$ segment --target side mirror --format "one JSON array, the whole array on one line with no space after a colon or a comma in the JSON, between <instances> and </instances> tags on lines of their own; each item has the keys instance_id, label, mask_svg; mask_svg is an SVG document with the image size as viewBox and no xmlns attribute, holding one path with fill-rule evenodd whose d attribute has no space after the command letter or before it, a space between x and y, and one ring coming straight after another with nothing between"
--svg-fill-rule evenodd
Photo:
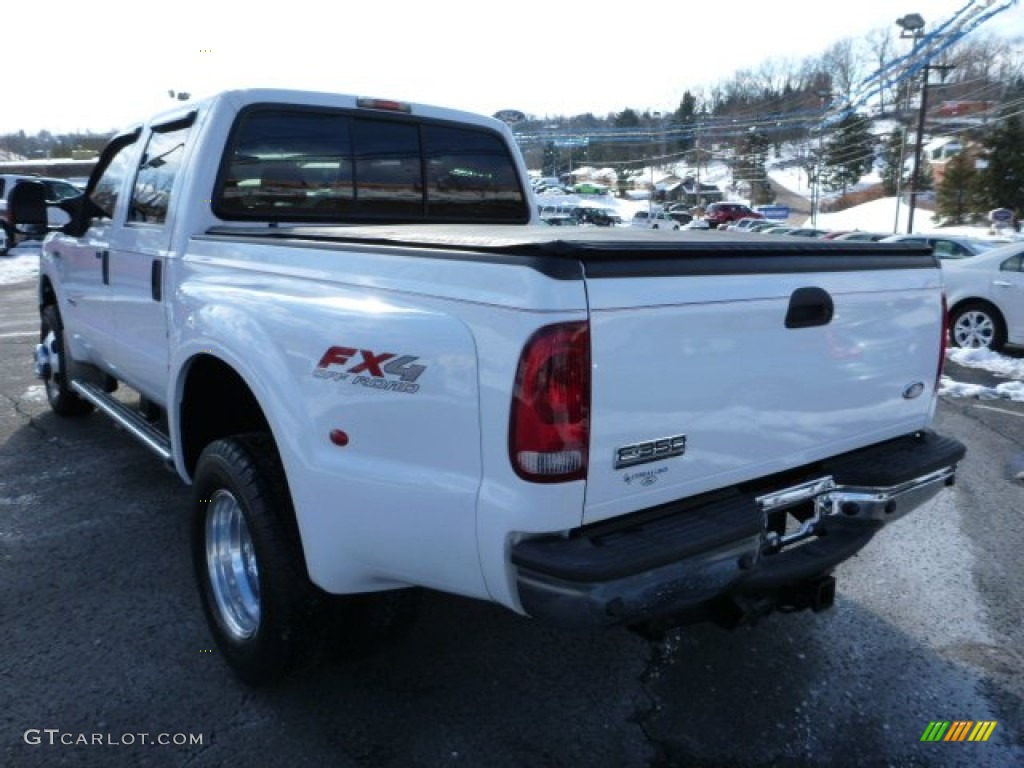
<instances>
[{"instance_id":1,"label":"side mirror","mask_svg":"<svg viewBox=\"0 0 1024 768\"><path fill-rule=\"evenodd\" d=\"M8 218L15 233L19 234L39 236L45 235L47 228L47 213L46 188L41 182L21 180L17 182L8 195Z\"/></svg>"}]
</instances>

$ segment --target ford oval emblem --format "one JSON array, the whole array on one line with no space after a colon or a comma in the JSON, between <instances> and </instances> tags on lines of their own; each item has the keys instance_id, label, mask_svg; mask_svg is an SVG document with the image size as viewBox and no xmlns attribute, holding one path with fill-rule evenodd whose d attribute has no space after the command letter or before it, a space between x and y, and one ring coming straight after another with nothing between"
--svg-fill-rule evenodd
<instances>
[{"instance_id":1,"label":"ford oval emblem","mask_svg":"<svg viewBox=\"0 0 1024 768\"><path fill-rule=\"evenodd\" d=\"M909 400L919 397L925 390L926 386L923 382L918 381L908 385L902 390L902 398Z\"/></svg>"}]
</instances>

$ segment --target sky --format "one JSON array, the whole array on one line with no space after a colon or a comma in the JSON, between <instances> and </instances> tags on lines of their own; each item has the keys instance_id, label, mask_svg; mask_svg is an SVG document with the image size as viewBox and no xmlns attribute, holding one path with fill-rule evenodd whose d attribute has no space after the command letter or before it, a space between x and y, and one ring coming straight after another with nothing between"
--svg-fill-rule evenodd
<instances>
[{"instance_id":1,"label":"sky","mask_svg":"<svg viewBox=\"0 0 1024 768\"><path fill-rule=\"evenodd\" d=\"M832 43L845 38L862 38L875 29L896 28L896 17L919 12L929 25L938 25L967 4L968 0L862 0L849 4L819 0L734 0L719 14L712 3L648 0L642 2L523 0L502 5L471 0L391 0L387 3L334 0L292 0L286 3L242 3L235 0L180 0L165 4L141 4L134 0L49 0L43 5L7 0L3 16L3 48L8 69L0 102L0 133L41 130L107 132L175 105L167 91L188 92L196 98L229 88L275 87L330 91L422 102L488 114L511 108L536 116L593 113L600 116L625 109L674 111L685 90L712 86L769 60L794 62L823 53ZM993 18L974 33L1024 37L1024 6L1018 5Z\"/></svg>"}]
</instances>

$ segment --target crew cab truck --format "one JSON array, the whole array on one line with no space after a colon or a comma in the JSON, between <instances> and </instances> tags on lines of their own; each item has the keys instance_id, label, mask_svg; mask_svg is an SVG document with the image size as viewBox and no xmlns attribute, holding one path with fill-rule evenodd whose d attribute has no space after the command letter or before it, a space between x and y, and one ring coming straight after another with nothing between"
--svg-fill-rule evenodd
<instances>
[{"instance_id":1,"label":"crew cab truck","mask_svg":"<svg viewBox=\"0 0 1024 768\"><path fill-rule=\"evenodd\" d=\"M41 339L33 360L55 413L77 418L97 409L114 419L191 484L191 549L201 602L219 649L243 681L271 683L334 644L382 641L407 626L418 587L496 602L514 611L564 628L639 628L712 620L728 625L750 622L776 608L822 610L833 602L835 570L883 528L952 483L964 446L929 430L945 340L940 267L928 248L908 244L785 242L731 233L721 238L624 230L553 231L536 223L525 168L509 130L496 120L452 110L331 94L251 89L228 92L153 118L112 138L82 196L65 204L72 220L43 244L39 284Z\"/></svg>"}]
</instances>

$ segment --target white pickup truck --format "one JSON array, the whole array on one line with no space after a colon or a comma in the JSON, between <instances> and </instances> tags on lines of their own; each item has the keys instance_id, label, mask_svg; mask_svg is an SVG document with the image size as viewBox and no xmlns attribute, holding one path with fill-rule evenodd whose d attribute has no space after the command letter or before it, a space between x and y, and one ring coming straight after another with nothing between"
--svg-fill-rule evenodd
<instances>
[{"instance_id":1,"label":"white pickup truck","mask_svg":"<svg viewBox=\"0 0 1024 768\"><path fill-rule=\"evenodd\" d=\"M41 335L34 362L55 413L70 417L102 410L163 459L193 488L191 543L201 601L219 648L241 678L253 684L272 682L331 645L405 626L417 586L488 600L539 620L572 629L621 625L640 629L710 620L734 626L776 610L827 609L835 593L834 570L882 529L951 483L964 446L930 431L945 340L939 264L926 247L902 244L798 242L752 235L555 229L537 225L526 170L509 130L496 120L446 109L330 94L257 90L230 92L166 113L114 137L82 196L66 206L72 220L43 243L39 287Z\"/></svg>"}]
</instances>

